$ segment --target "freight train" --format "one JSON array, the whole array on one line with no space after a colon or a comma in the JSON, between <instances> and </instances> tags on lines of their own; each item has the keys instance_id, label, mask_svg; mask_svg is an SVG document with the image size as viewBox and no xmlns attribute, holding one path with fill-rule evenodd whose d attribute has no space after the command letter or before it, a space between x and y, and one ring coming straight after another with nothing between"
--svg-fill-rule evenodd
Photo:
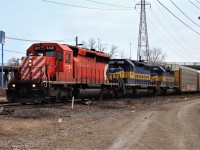
<instances>
[{"instance_id":1,"label":"freight train","mask_svg":"<svg viewBox=\"0 0 200 150\"><path fill-rule=\"evenodd\" d=\"M111 98L134 97L141 95L165 95L169 93L192 92L200 91L200 77L199 72L190 69L182 68L176 71L169 68L165 68L161 66L151 65L147 63L139 61L135 61L128 59L110 59L108 54L83 48L64 44L52 43L35 43L28 48L26 52L26 56L22 57L22 63L19 71L15 73L6 90L7 99L9 102L26 103L39 103L60 102L64 102L72 99L73 96L76 99L100 99Z\"/></svg>"}]
</instances>

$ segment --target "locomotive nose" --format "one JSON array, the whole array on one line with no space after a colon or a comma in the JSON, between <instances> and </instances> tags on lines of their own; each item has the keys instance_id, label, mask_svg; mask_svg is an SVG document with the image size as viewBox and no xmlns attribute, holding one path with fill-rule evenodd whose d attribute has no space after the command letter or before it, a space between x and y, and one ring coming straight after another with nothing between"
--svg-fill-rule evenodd
<instances>
[{"instance_id":1,"label":"locomotive nose","mask_svg":"<svg viewBox=\"0 0 200 150\"><path fill-rule=\"evenodd\" d=\"M24 58L22 62L22 68L21 72L22 76L22 80L28 80L33 79L33 80L37 79L44 80L46 78L45 67L45 57L43 56L28 56Z\"/></svg>"}]
</instances>

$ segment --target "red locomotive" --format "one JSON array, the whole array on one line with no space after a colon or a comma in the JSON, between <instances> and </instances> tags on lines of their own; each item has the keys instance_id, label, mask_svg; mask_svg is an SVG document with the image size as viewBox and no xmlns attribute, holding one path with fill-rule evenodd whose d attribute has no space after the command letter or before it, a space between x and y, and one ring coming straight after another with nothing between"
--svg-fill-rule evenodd
<instances>
[{"instance_id":1,"label":"red locomotive","mask_svg":"<svg viewBox=\"0 0 200 150\"><path fill-rule=\"evenodd\" d=\"M14 80L9 83L7 91L7 99L12 102L29 103L38 103L52 101L59 101L71 99L72 95L79 99L92 98L99 98L102 93L102 86L108 83L107 75L107 71L109 59L108 55L104 53L73 46L63 44L53 43L37 43L28 48L26 52L26 56L22 58L22 62L20 78Z\"/></svg>"}]
</instances>

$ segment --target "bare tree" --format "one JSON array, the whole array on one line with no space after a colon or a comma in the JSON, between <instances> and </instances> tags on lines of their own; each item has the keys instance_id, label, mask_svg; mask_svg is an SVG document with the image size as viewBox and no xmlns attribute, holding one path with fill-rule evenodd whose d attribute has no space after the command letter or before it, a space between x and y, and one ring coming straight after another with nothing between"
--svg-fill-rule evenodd
<instances>
[{"instance_id":1,"label":"bare tree","mask_svg":"<svg viewBox=\"0 0 200 150\"><path fill-rule=\"evenodd\" d=\"M196 66L198 63L196 62L192 62L194 63L192 64Z\"/></svg>"},{"instance_id":2,"label":"bare tree","mask_svg":"<svg viewBox=\"0 0 200 150\"><path fill-rule=\"evenodd\" d=\"M87 43L88 42L82 41L82 47L84 48L88 48Z\"/></svg>"},{"instance_id":3,"label":"bare tree","mask_svg":"<svg viewBox=\"0 0 200 150\"><path fill-rule=\"evenodd\" d=\"M110 50L109 53L107 47L108 44L103 43L101 39L100 41L98 38L98 43L96 46L96 42L94 38L90 38L88 41L88 43L84 41L82 41L83 47L84 48L93 49L97 48L99 50L97 51L104 52L108 52L109 54L110 57L112 58L117 55L118 48L119 47L114 44L112 44L111 48L110 46Z\"/></svg>"},{"instance_id":4,"label":"bare tree","mask_svg":"<svg viewBox=\"0 0 200 150\"><path fill-rule=\"evenodd\" d=\"M106 45L108 45L101 42L103 41L98 39L98 51L103 52L105 52L107 49Z\"/></svg>"},{"instance_id":5,"label":"bare tree","mask_svg":"<svg viewBox=\"0 0 200 150\"><path fill-rule=\"evenodd\" d=\"M96 47L96 43L95 39L91 38L88 40L88 44L87 44L89 49L95 49Z\"/></svg>"},{"instance_id":6,"label":"bare tree","mask_svg":"<svg viewBox=\"0 0 200 150\"><path fill-rule=\"evenodd\" d=\"M166 54L162 52L163 51L159 48L154 48L150 50L149 51L149 58L150 62L152 65L159 64L164 62L166 58Z\"/></svg>"},{"instance_id":7,"label":"bare tree","mask_svg":"<svg viewBox=\"0 0 200 150\"><path fill-rule=\"evenodd\" d=\"M118 46L117 46L114 44L113 44L110 49L109 55L111 59L112 58L115 57L117 52L118 52Z\"/></svg>"},{"instance_id":8,"label":"bare tree","mask_svg":"<svg viewBox=\"0 0 200 150\"><path fill-rule=\"evenodd\" d=\"M19 59L17 59L13 57L14 58L12 58L8 60L8 65L11 66L18 66L19 64Z\"/></svg>"},{"instance_id":9,"label":"bare tree","mask_svg":"<svg viewBox=\"0 0 200 150\"><path fill-rule=\"evenodd\" d=\"M124 51L122 50L120 50L119 55L120 59L124 59L125 57Z\"/></svg>"}]
</instances>

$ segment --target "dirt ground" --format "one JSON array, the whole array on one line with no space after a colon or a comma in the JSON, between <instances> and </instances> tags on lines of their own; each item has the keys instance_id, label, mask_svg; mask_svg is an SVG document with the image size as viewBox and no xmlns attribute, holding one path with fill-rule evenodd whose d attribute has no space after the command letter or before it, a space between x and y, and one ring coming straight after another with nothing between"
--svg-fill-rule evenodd
<instances>
[{"instance_id":1,"label":"dirt ground","mask_svg":"<svg viewBox=\"0 0 200 150\"><path fill-rule=\"evenodd\" d=\"M7 97L1 96L0 97L0 102L6 102L7 101L6 98Z\"/></svg>"},{"instance_id":2,"label":"dirt ground","mask_svg":"<svg viewBox=\"0 0 200 150\"><path fill-rule=\"evenodd\" d=\"M53 107L41 106L5 107L0 107L0 149L200 149L200 95L186 95L184 96L176 96L149 98L129 99L106 101L95 101L88 105L77 103L72 111L70 103L63 105L57 105Z\"/></svg>"}]
</instances>

